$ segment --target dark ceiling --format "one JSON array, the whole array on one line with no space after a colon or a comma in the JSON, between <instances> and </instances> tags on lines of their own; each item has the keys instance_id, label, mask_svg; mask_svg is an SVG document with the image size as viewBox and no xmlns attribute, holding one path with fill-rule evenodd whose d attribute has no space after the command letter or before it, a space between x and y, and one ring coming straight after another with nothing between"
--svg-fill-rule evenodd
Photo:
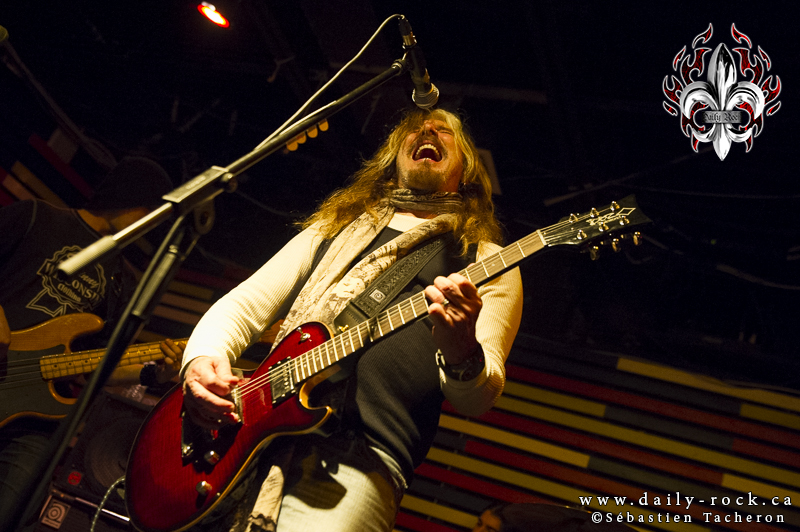
<instances>
[{"instance_id":1,"label":"dark ceiling","mask_svg":"<svg viewBox=\"0 0 800 532\"><path fill-rule=\"evenodd\" d=\"M653 224L645 229L645 245L591 262L585 256L552 252L524 267L526 303L522 332L551 340L654 359L737 380L752 380L800 389L800 342L797 337L800 296L800 190L794 144L798 109L795 3L671 2L502 2L440 1L436 2L220 0L214 4L232 20L229 29L217 28L201 17L192 1L23 1L0 6L0 22L19 56L75 123L115 155L146 155L161 162L177 185L213 165L225 166L252 150L358 51L385 18L397 12L406 15L426 55L431 78L441 90L440 105L463 112L480 147L491 151L502 193L496 202L511 241L570 214L634 193ZM239 191L216 198L217 223L188 261L194 268L210 270L228 261L253 269L274 253L293 231L290 223L335 188L371 153L403 108L410 105L410 82L405 76L391 81L330 119L330 130L291 153L275 153L242 175ZM732 49L731 22L767 53L782 84L780 112L767 118L749 153L737 143L723 162L706 143L696 155L675 118L663 109L662 79L673 73L672 60L712 23L711 49L722 41ZM401 38L393 20L361 59L319 101L329 102L370 79L402 55ZM25 110L18 92L6 91L4 101ZM6 89L13 77L4 73Z\"/></svg>"}]
</instances>

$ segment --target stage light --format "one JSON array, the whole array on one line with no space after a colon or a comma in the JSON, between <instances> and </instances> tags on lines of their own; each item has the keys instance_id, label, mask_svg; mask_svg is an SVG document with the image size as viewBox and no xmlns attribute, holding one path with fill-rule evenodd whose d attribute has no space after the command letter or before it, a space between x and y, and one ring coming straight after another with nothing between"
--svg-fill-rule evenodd
<instances>
[{"instance_id":1,"label":"stage light","mask_svg":"<svg viewBox=\"0 0 800 532\"><path fill-rule=\"evenodd\" d=\"M216 10L215 6L209 3L205 2L201 2L197 7L200 12L213 23L225 28L229 27L229 22L221 13Z\"/></svg>"}]
</instances>

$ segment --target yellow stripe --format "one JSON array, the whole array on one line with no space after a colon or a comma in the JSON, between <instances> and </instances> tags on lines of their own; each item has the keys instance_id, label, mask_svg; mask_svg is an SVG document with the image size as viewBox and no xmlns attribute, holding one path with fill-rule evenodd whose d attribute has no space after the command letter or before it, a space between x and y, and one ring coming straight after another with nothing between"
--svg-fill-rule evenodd
<instances>
[{"instance_id":1,"label":"yellow stripe","mask_svg":"<svg viewBox=\"0 0 800 532\"><path fill-rule=\"evenodd\" d=\"M461 526L469 528L474 526L477 521L477 515L470 514L425 500L411 495L406 494L401 501L400 506L407 509Z\"/></svg>"},{"instance_id":2,"label":"yellow stripe","mask_svg":"<svg viewBox=\"0 0 800 532\"><path fill-rule=\"evenodd\" d=\"M67 204L25 166L21 162L16 161L11 168L11 172L23 183L31 190L42 199L58 207L67 208Z\"/></svg>"},{"instance_id":3,"label":"yellow stripe","mask_svg":"<svg viewBox=\"0 0 800 532\"><path fill-rule=\"evenodd\" d=\"M703 448L647 433L639 430L634 430L570 413L501 396L496 404L497 408L508 410L527 416L593 433L678 456L732 470L793 486L800 487L800 474Z\"/></svg>"},{"instance_id":4,"label":"yellow stripe","mask_svg":"<svg viewBox=\"0 0 800 532\"><path fill-rule=\"evenodd\" d=\"M168 289L169 291L206 301L211 301L214 297L214 290L189 283L174 280L169 283ZM132 267L137 281L141 279L144 273L141 270Z\"/></svg>"},{"instance_id":5,"label":"yellow stripe","mask_svg":"<svg viewBox=\"0 0 800 532\"><path fill-rule=\"evenodd\" d=\"M162 297L160 301L164 304L183 309L192 311L203 315L210 308L211 304L191 298L189 298L169 293L165 293Z\"/></svg>"},{"instance_id":6,"label":"yellow stripe","mask_svg":"<svg viewBox=\"0 0 800 532\"><path fill-rule=\"evenodd\" d=\"M533 386L507 381L505 385L504 394L512 395L518 397L527 399L542 403L560 407L601 418L604 417L606 405L596 402L578 398L568 395L547 390Z\"/></svg>"},{"instance_id":7,"label":"yellow stripe","mask_svg":"<svg viewBox=\"0 0 800 532\"><path fill-rule=\"evenodd\" d=\"M22 183L20 183L12 174L8 173L0 184L10 193L19 200L31 200L36 198Z\"/></svg>"},{"instance_id":8,"label":"yellow stripe","mask_svg":"<svg viewBox=\"0 0 800 532\"><path fill-rule=\"evenodd\" d=\"M800 430L800 416L786 412L782 412L752 404L742 403L740 410L740 416L748 418L783 426L797 430Z\"/></svg>"},{"instance_id":9,"label":"yellow stripe","mask_svg":"<svg viewBox=\"0 0 800 532\"><path fill-rule=\"evenodd\" d=\"M618 370L637 374L661 380L675 383L728 396L734 397L779 408L792 410L800 412L800 398L790 396L770 391L753 388L735 387L717 379L705 376L700 376L684 371L657 364L632 360L619 357L617 365Z\"/></svg>"},{"instance_id":10,"label":"yellow stripe","mask_svg":"<svg viewBox=\"0 0 800 532\"><path fill-rule=\"evenodd\" d=\"M730 474L724 474L720 486L743 492L751 492L755 495L766 499L757 502L765 502L767 507L775 509L787 508L784 504L784 497L790 497L793 508L800 508L800 492L789 490L785 488L775 486ZM774 506L770 503L776 495L779 499L779 506Z\"/></svg>"},{"instance_id":11,"label":"yellow stripe","mask_svg":"<svg viewBox=\"0 0 800 532\"><path fill-rule=\"evenodd\" d=\"M163 340L168 337L161 334L146 330L141 330L134 340L138 343L144 343L159 342Z\"/></svg>"},{"instance_id":12,"label":"yellow stripe","mask_svg":"<svg viewBox=\"0 0 800 532\"><path fill-rule=\"evenodd\" d=\"M192 326L196 325L200 318L198 315L161 305L157 305L153 311L153 315L181 323L187 324Z\"/></svg>"},{"instance_id":13,"label":"yellow stripe","mask_svg":"<svg viewBox=\"0 0 800 532\"><path fill-rule=\"evenodd\" d=\"M539 440L522 436L488 426L442 414L440 418L439 426L451 430L496 442L528 452L556 460L582 468L587 468L590 456L586 454L573 451Z\"/></svg>"},{"instance_id":14,"label":"yellow stripe","mask_svg":"<svg viewBox=\"0 0 800 532\"><path fill-rule=\"evenodd\" d=\"M214 291L211 289L180 281L172 281L169 285L169 290L178 293L188 296L207 301L211 301L214 297Z\"/></svg>"},{"instance_id":15,"label":"yellow stripe","mask_svg":"<svg viewBox=\"0 0 800 532\"><path fill-rule=\"evenodd\" d=\"M596 502L597 494L585 490L577 489L541 478L484 462L469 457L438 449L434 447L430 449L427 459L500 481L563 500L568 504L576 506L580 504L580 497L592 497L592 503L586 507L605 512L611 512L615 514L619 511L628 511L637 516L641 514L646 516L653 515L656 522L659 514L637 506L616 507L612 496L608 506L601 506ZM690 523L662 523L654 522L647 525L668 530L675 530L704 532L709 529Z\"/></svg>"}]
</instances>

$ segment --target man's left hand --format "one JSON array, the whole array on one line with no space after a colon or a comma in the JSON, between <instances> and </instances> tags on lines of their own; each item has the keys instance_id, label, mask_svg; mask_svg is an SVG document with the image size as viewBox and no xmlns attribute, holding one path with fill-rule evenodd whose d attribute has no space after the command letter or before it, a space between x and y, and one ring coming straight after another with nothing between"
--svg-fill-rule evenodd
<instances>
[{"instance_id":1,"label":"man's left hand","mask_svg":"<svg viewBox=\"0 0 800 532\"><path fill-rule=\"evenodd\" d=\"M177 344L170 339L166 339L160 343L160 348L165 357L164 359L157 362L158 369L156 374L157 382L161 384L171 381L177 382L177 377L181 367L183 352L183 347L179 344Z\"/></svg>"},{"instance_id":2,"label":"man's left hand","mask_svg":"<svg viewBox=\"0 0 800 532\"><path fill-rule=\"evenodd\" d=\"M479 346L475 336L475 324L482 306L482 301L474 284L460 274L455 273L445 277L436 277L433 284L425 289L425 295L431 303L428 308L429 314L434 325L432 332L434 341L448 364L456 365L462 362L474 353Z\"/></svg>"}]
</instances>

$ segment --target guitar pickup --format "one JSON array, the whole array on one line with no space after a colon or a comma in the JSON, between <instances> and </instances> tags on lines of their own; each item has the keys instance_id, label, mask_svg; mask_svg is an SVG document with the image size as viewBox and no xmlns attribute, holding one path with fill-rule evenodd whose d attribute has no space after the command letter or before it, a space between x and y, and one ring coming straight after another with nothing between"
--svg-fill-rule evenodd
<instances>
[{"instance_id":1,"label":"guitar pickup","mask_svg":"<svg viewBox=\"0 0 800 532\"><path fill-rule=\"evenodd\" d=\"M232 368L232 373L240 379L240 384L233 388L228 398L230 401L234 403L234 412L237 414L240 424L244 422L244 417L241 387L243 376L243 372L237 368Z\"/></svg>"},{"instance_id":2,"label":"guitar pickup","mask_svg":"<svg viewBox=\"0 0 800 532\"><path fill-rule=\"evenodd\" d=\"M295 390L295 384L289 367L286 367L292 359L288 357L271 366L268 372L268 379L270 386L273 408L289 397Z\"/></svg>"}]
</instances>

